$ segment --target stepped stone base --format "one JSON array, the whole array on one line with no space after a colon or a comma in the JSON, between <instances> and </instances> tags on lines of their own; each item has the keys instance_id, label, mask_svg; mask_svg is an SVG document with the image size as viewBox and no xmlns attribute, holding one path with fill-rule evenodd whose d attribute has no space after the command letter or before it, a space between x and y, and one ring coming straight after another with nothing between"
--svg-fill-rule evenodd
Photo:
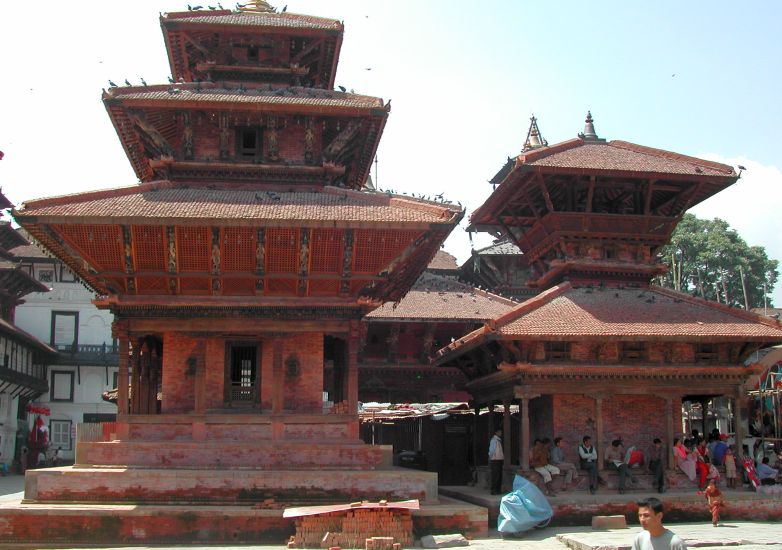
<instances>
[{"instance_id":1,"label":"stepped stone base","mask_svg":"<svg viewBox=\"0 0 782 550\"><path fill-rule=\"evenodd\" d=\"M319 503L364 500L396 500L417 499L423 502L437 502L437 473L390 467L376 470L354 470L322 468L289 470L233 469L208 469L98 468L63 467L27 471L25 482L25 502L178 503L253 503L271 499L285 503Z\"/></svg>"},{"instance_id":2,"label":"stepped stone base","mask_svg":"<svg viewBox=\"0 0 782 550\"><path fill-rule=\"evenodd\" d=\"M319 468L369 469L392 466L392 447L367 445L363 441L277 440L215 441L190 441L135 441L79 442L76 464L80 466L123 466L165 468L220 468L243 467L276 469Z\"/></svg>"},{"instance_id":3,"label":"stepped stone base","mask_svg":"<svg viewBox=\"0 0 782 550\"><path fill-rule=\"evenodd\" d=\"M46 543L93 544L115 545L120 544L180 544L197 543L208 544L231 543L270 543L283 544L294 531L294 520L282 518L282 509L258 509L248 506L229 506L79 505L23 504L17 502L0 504L0 536L4 544L24 543L30 545ZM422 505L421 509L413 512L413 530L416 538L429 534L460 532L471 537L487 536L487 512L486 508L446 499L438 503Z\"/></svg>"}]
</instances>

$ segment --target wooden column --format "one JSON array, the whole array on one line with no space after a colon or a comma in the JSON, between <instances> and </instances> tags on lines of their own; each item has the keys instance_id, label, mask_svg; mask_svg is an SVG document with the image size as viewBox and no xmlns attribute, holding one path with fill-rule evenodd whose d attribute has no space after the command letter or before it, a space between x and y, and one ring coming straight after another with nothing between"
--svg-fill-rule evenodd
<instances>
[{"instance_id":1,"label":"wooden column","mask_svg":"<svg viewBox=\"0 0 782 550\"><path fill-rule=\"evenodd\" d=\"M746 406L746 393L743 386L741 384L736 387L734 399L734 413L735 451L738 455L744 456L743 447L743 440L746 436L742 416L748 419L748 412L745 410Z\"/></svg>"},{"instance_id":2,"label":"wooden column","mask_svg":"<svg viewBox=\"0 0 782 550\"><path fill-rule=\"evenodd\" d=\"M130 394L131 398L130 405L130 414L139 414L141 405L140 392L140 385L142 342L141 338L135 338L134 343L131 378L130 385Z\"/></svg>"},{"instance_id":3,"label":"wooden column","mask_svg":"<svg viewBox=\"0 0 782 550\"><path fill-rule=\"evenodd\" d=\"M360 329L359 325L360 321L351 321L350 326L350 330L347 343L347 400L348 414L353 415L358 415L358 352L360 344Z\"/></svg>"},{"instance_id":4,"label":"wooden column","mask_svg":"<svg viewBox=\"0 0 782 550\"><path fill-rule=\"evenodd\" d=\"M603 401L605 395L601 394L596 394L594 398L595 402L596 438L595 447L597 451L598 458L597 462L598 470L602 470L604 462L604 430L602 409Z\"/></svg>"},{"instance_id":5,"label":"wooden column","mask_svg":"<svg viewBox=\"0 0 782 550\"><path fill-rule=\"evenodd\" d=\"M520 435L519 442L520 448L519 457L521 470L525 471L529 471L530 451L530 438L529 415L529 401L534 398L539 396L539 394L532 394L528 388L520 387L516 387L514 391L516 398L520 400Z\"/></svg>"},{"instance_id":6,"label":"wooden column","mask_svg":"<svg viewBox=\"0 0 782 550\"><path fill-rule=\"evenodd\" d=\"M511 463L511 417L510 413L511 399L503 399L503 444L504 462L503 464L505 468L509 467Z\"/></svg>"},{"instance_id":7,"label":"wooden column","mask_svg":"<svg viewBox=\"0 0 782 550\"><path fill-rule=\"evenodd\" d=\"M272 412L276 414L283 412L284 404L284 377L283 364L284 342L282 336L274 336L272 339L272 378L271 382L273 390L272 397Z\"/></svg>"},{"instance_id":8,"label":"wooden column","mask_svg":"<svg viewBox=\"0 0 782 550\"><path fill-rule=\"evenodd\" d=\"M476 404L474 407L473 426L473 467L477 468L481 462L481 452L485 450L481 444L479 437L480 406Z\"/></svg>"},{"instance_id":9,"label":"wooden column","mask_svg":"<svg viewBox=\"0 0 782 550\"><path fill-rule=\"evenodd\" d=\"M119 369L118 374L118 387L117 416L120 421L124 420L128 413L129 395L129 389L128 385L129 375L129 342L127 334L118 336L118 351L119 355L118 362Z\"/></svg>"},{"instance_id":10,"label":"wooden column","mask_svg":"<svg viewBox=\"0 0 782 550\"><path fill-rule=\"evenodd\" d=\"M673 400L673 397L669 395L661 396L664 401L665 405L666 426L665 443L664 447L667 454L667 461L666 459L667 468L672 469L675 467L673 458L672 446L674 435L673 412L672 404Z\"/></svg>"}]
</instances>

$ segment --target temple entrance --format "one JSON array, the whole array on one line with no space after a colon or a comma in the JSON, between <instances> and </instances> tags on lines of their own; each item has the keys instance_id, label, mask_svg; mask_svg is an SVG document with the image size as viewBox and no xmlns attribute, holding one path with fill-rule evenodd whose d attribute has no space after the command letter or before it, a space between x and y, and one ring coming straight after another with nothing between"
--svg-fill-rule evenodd
<instances>
[{"instance_id":1,"label":"temple entrance","mask_svg":"<svg viewBox=\"0 0 782 550\"><path fill-rule=\"evenodd\" d=\"M257 344L234 344L229 347L228 353L229 357L228 379L226 384L227 392L227 401L230 406L251 406L260 402L260 374L258 360L259 356Z\"/></svg>"}]
</instances>

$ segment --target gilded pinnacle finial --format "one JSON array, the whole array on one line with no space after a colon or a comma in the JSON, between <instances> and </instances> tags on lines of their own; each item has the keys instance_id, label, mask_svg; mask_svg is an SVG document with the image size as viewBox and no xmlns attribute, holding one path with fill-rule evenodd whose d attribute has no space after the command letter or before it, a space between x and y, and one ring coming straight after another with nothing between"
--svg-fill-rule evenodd
<instances>
[{"instance_id":1,"label":"gilded pinnacle finial","mask_svg":"<svg viewBox=\"0 0 782 550\"><path fill-rule=\"evenodd\" d=\"M523 147L522 152L547 146L547 141L542 136L538 127L536 118L533 114L530 118L530 125L525 143Z\"/></svg>"},{"instance_id":2,"label":"gilded pinnacle finial","mask_svg":"<svg viewBox=\"0 0 782 550\"><path fill-rule=\"evenodd\" d=\"M579 134L579 137L586 140L593 140L598 139L594 126L591 111L588 111L585 121L585 126L583 134Z\"/></svg>"},{"instance_id":3,"label":"gilded pinnacle finial","mask_svg":"<svg viewBox=\"0 0 782 550\"><path fill-rule=\"evenodd\" d=\"M237 4L239 11L247 13L276 13L276 8L272 7L267 1L263 0L251 0L244 4Z\"/></svg>"}]
</instances>

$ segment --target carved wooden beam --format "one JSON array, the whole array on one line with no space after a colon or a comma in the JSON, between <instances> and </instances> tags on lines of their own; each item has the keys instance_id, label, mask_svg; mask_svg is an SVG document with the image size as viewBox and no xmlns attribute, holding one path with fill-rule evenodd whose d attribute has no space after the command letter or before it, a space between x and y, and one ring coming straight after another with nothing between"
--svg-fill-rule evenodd
<instances>
[{"instance_id":1,"label":"carved wooden beam","mask_svg":"<svg viewBox=\"0 0 782 550\"><path fill-rule=\"evenodd\" d=\"M356 120L351 120L340 132L323 150L323 155L324 159L333 162L342 154L349 143L358 133L360 129L360 123Z\"/></svg>"},{"instance_id":2,"label":"carved wooden beam","mask_svg":"<svg viewBox=\"0 0 782 550\"><path fill-rule=\"evenodd\" d=\"M169 279L169 290L171 294L177 294L177 279L176 277L178 268L177 263L176 230L174 226L167 226L166 229L167 255L168 272L171 276Z\"/></svg>"},{"instance_id":3,"label":"carved wooden beam","mask_svg":"<svg viewBox=\"0 0 782 550\"><path fill-rule=\"evenodd\" d=\"M124 258L127 288L129 293L135 293L135 286L134 269L133 256L132 233L130 226L124 225L122 227Z\"/></svg>"},{"instance_id":4,"label":"carved wooden beam","mask_svg":"<svg viewBox=\"0 0 782 550\"><path fill-rule=\"evenodd\" d=\"M264 290L265 262L265 228L258 228L256 232L256 264L255 271L256 279L255 286L256 294L262 294Z\"/></svg>"},{"instance_id":5,"label":"carved wooden beam","mask_svg":"<svg viewBox=\"0 0 782 550\"><path fill-rule=\"evenodd\" d=\"M207 57L210 55L210 50L202 45L196 41L186 33L182 32L181 35L187 43L191 45L198 50Z\"/></svg>"},{"instance_id":6,"label":"carved wooden beam","mask_svg":"<svg viewBox=\"0 0 782 550\"><path fill-rule=\"evenodd\" d=\"M221 269L221 250L220 227L212 227L211 234L212 234L211 245L211 263L212 285L212 294L217 295L221 294L221 283L220 279Z\"/></svg>"},{"instance_id":7,"label":"carved wooden beam","mask_svg":"<svg viewBox=\"0 0 782 550\"><path fill-rule=\"evenodd\" d=\"M546 205L550 213L556 212L548 189L545 182L542 174L537 174L535 180L536 178L536 183L540 189L543 195Z\"/></svg>"},{"instance_id":8,"label":"carved wooden beam","mask_svg":"<svg viewBox=\"0 0 782 550\"><path fill-rule=\"evenodd\" d=\"M293 57L291 59L291 63L299 63L303 58L305 56L310 53L315 49L319 47L324 43L324 39L319 39L313 41Z\"/></svg>"},{"instance_id":9,"label":"carved wooden beam","mask_svg":"<svg viewBox=\"0 0 782 550\"><path fill-rule=\"evenodd\" d=\"M340 289L339 291L340 295L347 295L350 290L350 279L352 275L352 265L354 241L354 229L345 229L343 236L343 261L341 277Z\"/></svg>"},{"instance_id":10,"label":"carved wooden beam","mask_svg":"<svg viewBox=\"0 0 782 550\"><path fill-rule=\"evenodd\" d=\"M160 132L150 123L146 120L146 116L144 112L139 110L129 110L128 113L129 118L137 130L147 138L150 143L157 151L157 155L161 157L174 157L174 149Z\"/></svg>"},{"instance_id":11,"label":"carved wooden beam","mask_svg":"<svg viewBox=\"0 0 782 550\"><path fill-rule=\"evenodd\" d=\"M650 179L648 182L646 192L644 207L643 212L646 215L650 214L651 202L655 186L656 180Z\"/></svg>"},{"instance_id":12,"label":"carved wooden beam","mask_svg":"<svg viewBox=\"0 0 782 550\"><path fill-rule=\"evenodd\" d=\"M300 230L299 268L299 275L298 294L303 297L307 292L307 279L309 274L310 252L310 245L311 229L304 228Z\"/></svg>"}]
</instances>

